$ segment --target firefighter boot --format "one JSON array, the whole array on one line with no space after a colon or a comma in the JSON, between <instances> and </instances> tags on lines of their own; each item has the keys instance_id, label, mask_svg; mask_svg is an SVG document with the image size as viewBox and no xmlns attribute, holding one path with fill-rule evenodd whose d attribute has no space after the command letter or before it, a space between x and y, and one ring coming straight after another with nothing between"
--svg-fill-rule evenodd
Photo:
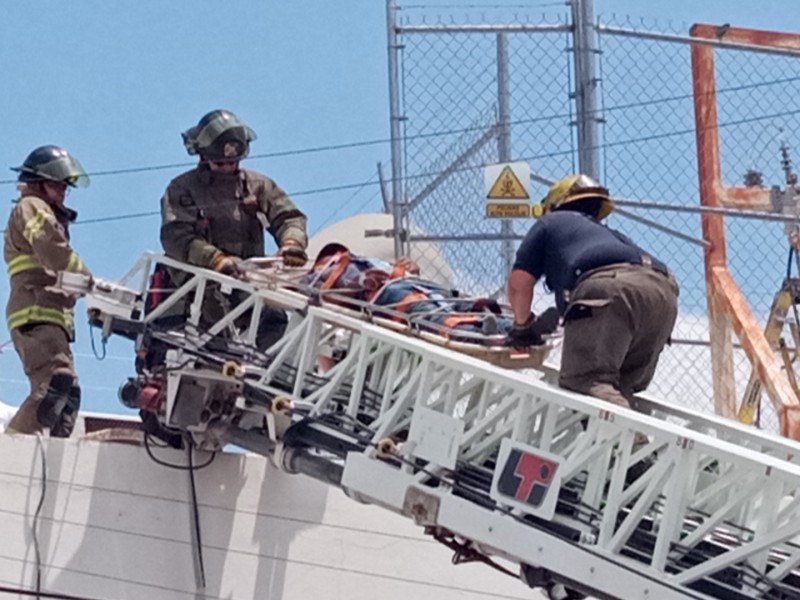
<instances>
[{"instance_id":1,"label":"firefighter boot","mask_svg":"<svg viewBox=\"0 0 800 600\"><path fill-rule=\"evenodd\" d=\"M57 421L51 428L51 437L69 438L75 426L80 406L81 394L80 386L73 385L70 390L66 403Z\"/></svg>"},{"instance_id":2,"label":"firefighter boot","mask_svg":"<svg viewBox=\"0 0 800 600\"><path fill-rule=\"evenodd\" d=\"M44 428L53 428L58 421L60 416L68 402L71 389L73 387L74 379L72 375L68 373L57 373L52 374L46 394L39 403L37 410L37 419L40 425Z\"/></svg>"}]
</instances>

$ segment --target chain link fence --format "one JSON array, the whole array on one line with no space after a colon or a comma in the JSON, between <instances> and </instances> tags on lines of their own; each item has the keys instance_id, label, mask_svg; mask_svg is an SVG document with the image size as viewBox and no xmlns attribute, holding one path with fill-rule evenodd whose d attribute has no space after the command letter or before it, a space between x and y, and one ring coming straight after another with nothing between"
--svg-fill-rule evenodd
<instances>
[{"instance_id":1,"label":"chain link fence","mask_svg":"<svg viewBox=\"0 0 800 600\"><path fill-rule=\"evenodd\" d=\"M471 22L459 24L439 19L410 21L408 16L399 25L403 130L404 196L408 202L410 220L418 235L434 237L443 255L455 270L457 288L493 295L500 288L505 267L502 241L478 241L479 237L501 236L502 221L485 219L483 165L500 162L502 149L501 132L508 131L511 155L516 160L526 160L543 172L561 174L575 170L575 147L572 121L570 33L565 14L558 18L533 24L523 21L517 29ZM502 121L499 114L504 93L510 101L506 121ZM498 89L498 75L504 68L508 75L508 90ZM508 223L522 233L525 223Z\"/></svg>"},{"instance_id":2,"label":"chain link fence","mask_svg":"<svg viewBox=\"0 0 800 600\"><path fill-rule=\"evenodd\" d=\"M599 42L603 95L604 177L615 194L631 198L688 206L699 206L697 154L689 44L628 34L634 27L631 22L605 22L600 28ZM765 187L786 185L781 159L781 144L800 142L795 98L800 75L800 60L796 57L771 55L738 49L716 48L715 57L718 116L723 181L728 185L744 185L747 171L759 173ZM702 246L616 216L609 222L670 263L681 286L681 312L675 334L675 343L666 350L650 391L660 396L702 410L713 411L706 297ZM783 223L731 215L725 219L728 265L759 322L765 325L773 298L787 273L788 244ZM700 215L653 210L643 216L694 238L702 238ZM734 350L736 396L741 399L752 367L742 349ZM777 416L766 398L762 399L761 426L777 432ZM658 33L685 36L688 30L663 29Z\"/></svg>"},{"instance_id":3,"label":"chain link fence","mask_svg":"<svg viewBox=\"0 0 800 600\"><path fill-rule=\"evenodd\" d=\"M502 222L485 218L483 165L500 161L502 92L497 83L507 55L508 105L507 129L511 142L511 159L528 161L534 174L554 180L577 170L572 39L569 13L531 20L525 15L480 15L479 19L446 20L405 13L397 26L399 42L404 195L412 228L411 251L414 255L414 235L436 242L426 249L437 249L453 268L456 287L475 294L502 294L508 245L501 241ZM662 27L600 17L596 26L597 70L600 82L601 177L615 196L665 205L699 207L696 140L688 27ZM765 186L785 186L780 145L800 145L800 125L796 103L800 59L721 47L715 51L723 181L743 185L746 172L758 172ZM672 345L666 349L649 393L704 412L713 412L712 390L701 220L698 212L628 208L639 220L614 213L608 222L670 265L681 285L680 314ZM758 320L765 323L774 296L787 272L786 228L780 223L736 216L725 218L729 266ZM734 350L736 385L740 399L752 369L743 351ZM763 398L761 426L775 432L779 424L769 401ZM516 219L504 232L522 236L532 223ZM553 303L552 296L537 288L535 311ZM533 201L547 189L532 182ZM501 35L508 53L499 52ZM655 221L661 230L640 221Z\"/></svg>"}]
</instances>

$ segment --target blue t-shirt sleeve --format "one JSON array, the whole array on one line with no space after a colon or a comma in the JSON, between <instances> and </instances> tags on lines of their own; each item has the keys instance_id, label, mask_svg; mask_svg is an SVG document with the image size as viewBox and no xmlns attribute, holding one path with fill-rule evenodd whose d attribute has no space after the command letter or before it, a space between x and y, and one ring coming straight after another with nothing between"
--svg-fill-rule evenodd
<instances>
[{"instance_id":1,"label":"blue t-shirt sleeve","mask_svg":"<svg viewBox=\"0 0 800 600\"><path fill-rule=\"evenodd\" d=\"M530 229L521 243L517 251L515 262L512 268L524 270L529 273L537 279L541 278L544 273L547 230L545 222L540 220L535 223Z\"/></svg>"},{"instance_id":2,"label":"blue t-shirt sleeve","mask_svg":"<svg viewBox=\"0 0 800 600\"><path fill-rule=\"evenodd\" d=\"M634 248L639 249L637 245L626 235L616 230L606 226L606 229L611 233L619 240L625 244Z\"/></svg>"}]
</instances>

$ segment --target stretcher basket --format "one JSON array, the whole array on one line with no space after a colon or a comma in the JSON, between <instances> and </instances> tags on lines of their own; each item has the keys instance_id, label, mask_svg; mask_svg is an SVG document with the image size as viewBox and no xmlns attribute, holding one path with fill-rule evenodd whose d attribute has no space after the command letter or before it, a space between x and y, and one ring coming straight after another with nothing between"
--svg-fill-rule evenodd
<instances>
[{"instance_id":1,"label":"stretcher basket","mask_svg":"<svg viewBox=\"0 0 800 600\"><path fill-rule=\"evenodd\" d=\"M327 289L323 290L303 285L302 280L307 271L303 269L284 269L279 258L268 257L247 260L243 266L245 277L250 282L276 289L281 289L305 296L311 305L319 305L354 318L366 321L397 332L489 362L497 366L510 369L540 368L560 338L560 333L545 335L543 344L522 349L508 347L506 334L485 334L462 330L431 321L432 313L408 313L397 309L396 305L380 305L355 298L360 290ZM507 318L513 317L509 306L500 305L502 313L496 317ZM458 296L458 301L470 301L469 297ZM458 313L449 312L450 317ZM397 280L390 280L387 285Z\"/></svg>"}]
</instances>

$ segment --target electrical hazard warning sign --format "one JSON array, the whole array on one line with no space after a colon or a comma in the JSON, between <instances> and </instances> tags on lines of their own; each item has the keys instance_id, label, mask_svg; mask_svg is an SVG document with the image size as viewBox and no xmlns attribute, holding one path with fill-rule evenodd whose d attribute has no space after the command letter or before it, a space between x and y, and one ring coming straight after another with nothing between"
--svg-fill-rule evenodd
<instances>
[{"instance_id":1,"label":"electrical hazard warning sign","mask_svg":"<svg viewBox=\"0 0 800 600\"><path fill-rule=\"evenodd\" d=\"M530 173L530 168L527 162L516 162L487 165L484 169L484 178L486 194L486 216L490 218L523 218L530 217L529 191Z\"/></svg>"}]
</instances>

